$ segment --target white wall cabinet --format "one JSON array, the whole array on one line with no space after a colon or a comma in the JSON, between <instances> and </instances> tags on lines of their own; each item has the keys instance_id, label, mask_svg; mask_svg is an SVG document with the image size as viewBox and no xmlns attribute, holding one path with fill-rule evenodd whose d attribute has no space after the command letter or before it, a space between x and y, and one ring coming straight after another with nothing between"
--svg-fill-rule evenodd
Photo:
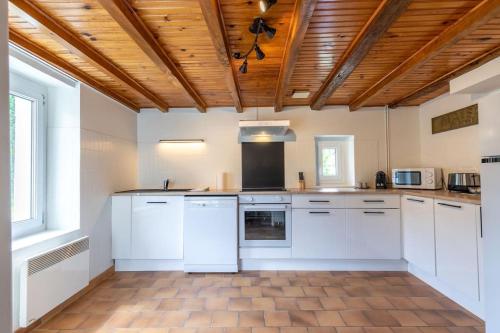
<instances>
[{"instance_id":1,"label":"white wall cabinet","mask_svg":"<svg viewBox=\"0 0 500 333\"><path fill-rule=\"evenodd\" d=\"M435 200L435 215L437 274L438 279L439 279L463 294L479 301L479 273L478 250L478 234L479 222L477 219L479 207L475 205L438 200Z\"/></svg>"},{"instance_id":2,"label":"white wall cabinet","mask_svg":"<svg viewBox=\"0 0 500 333\"><path fill-rule=\"evenodd\" d=\"M348 257L352 259L401 259L401 236L400 209L347 209L348 243Z\"/></svg>"},{"instance_id":3,"label":"white wall cabinet","mask_svg":"<svg viewBox=\"0 0 500 333\"><path fill-rule=\"evenodd\" d=\"M410 263L430 274L436 276L435 243L434 206L434 200L431 198L427 198L404 195L401 200L404 253L404 258Z\"/></svg>"},{"instance_id":4,"label":"white wall cabinet","mask_svg":"<svg viewBox=\"0 0 500 333\"><path fill-rule=\"evenodd\" d=\"M132 198L131 256L131 259L183 259L183 212L184 198L181 196L138 196Z\"/></svg>"},{"instance_id":5,"label":"white wall cabinet","mask_svg":"<svg viewBox=\"0 0 500 333\"><path fill-rule=\"evenodd\" d=\"M342 259L346 257L346 209L293 209L292 216L292 257L302 259Z\"/></svg>"}]
</instances>

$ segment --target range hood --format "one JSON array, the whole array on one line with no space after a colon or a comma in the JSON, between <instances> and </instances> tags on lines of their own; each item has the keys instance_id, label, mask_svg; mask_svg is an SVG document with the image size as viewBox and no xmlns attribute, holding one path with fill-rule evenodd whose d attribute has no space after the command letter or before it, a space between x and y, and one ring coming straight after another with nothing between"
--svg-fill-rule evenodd
<instances>
[{"instance_id":1,"label":"range hood","mask_svg":"<svg viewBox=\"0 0 500 333\"><path fill-rule=\"evenodd\" d=\"M240 135L240 142L265 142L288 141L287 138L291 131L289 131L290 121L288 120L272 120L270 121L239 121Z\"/></svg>"}]
</instances>

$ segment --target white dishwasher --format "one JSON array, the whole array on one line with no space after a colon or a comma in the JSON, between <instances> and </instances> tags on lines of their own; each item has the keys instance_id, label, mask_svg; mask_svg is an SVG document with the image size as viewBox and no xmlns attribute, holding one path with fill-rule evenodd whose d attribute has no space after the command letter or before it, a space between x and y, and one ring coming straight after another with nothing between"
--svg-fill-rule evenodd
<instances>
[{"instance_id":1,"label":"white dishwasher","mask_svg":"<svg viewBox=\"0 0 500 333\"><path fill-rule=\"evenodd\" d=\"M184 204L184 272L238 272L238 205L236 196L186 196Z\"/></svg>"}]
</instances>

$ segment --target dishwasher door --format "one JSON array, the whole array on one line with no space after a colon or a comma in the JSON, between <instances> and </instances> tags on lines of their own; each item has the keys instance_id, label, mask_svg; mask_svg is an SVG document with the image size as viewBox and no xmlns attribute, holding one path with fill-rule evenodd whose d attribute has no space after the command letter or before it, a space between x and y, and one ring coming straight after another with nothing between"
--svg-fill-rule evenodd
<instances>
[{"instance_id":1,"label":"dishwasher door","mask_svg":"<svg viewBox=\"0 0 500 333\"><path fill-rule=\"evenodd\" d=\"M186 197L184 205L184 272L238 272L238 230L237 197Z\"/></svg>"}]
</instances>

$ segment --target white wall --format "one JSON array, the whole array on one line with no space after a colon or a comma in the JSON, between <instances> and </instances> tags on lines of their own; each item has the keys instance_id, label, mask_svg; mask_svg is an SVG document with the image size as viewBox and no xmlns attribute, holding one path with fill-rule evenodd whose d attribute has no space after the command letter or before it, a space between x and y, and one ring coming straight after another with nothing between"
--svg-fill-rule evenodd
<instances>
[{"instance_id":1,"label":"white wall","mask_svg":"<svg viewBox=\"0 0 500 333\"><path fill-rule=\"evenodd\" d=\"M390 169L397 168L419 167L421 164L421 159L420 126L419 122L420 115L418 107L402 107L395 109L391 109L389 115L389 134L390 156Z\"/></svg>"},{"instance_id":2,"label":"white wall","mask_svg":"<svg viewBox=\"0 0 500 333\"><path fill-rule=\"evenodd\" d=\"M423 104L420 107L420 115L421 163L423 167L440 167L444 169L445 175L450 172L479 172L480 160L479 126L473 126L432 135L432 118L476 103L469 94L455 95L445 94L441 96Z\"/></svg>"},{"instance_id":3,"label":"white wall","mask_svg":"<svg viewBox=\"0 0 500 333\"><path fill-rule=\"evenodd\" d=\"M137 187L137 129L136 124L137 114L87 86L82 85L80 98L81 104L81 190L80 218L82 233L91 236L90 273L93 278L104 271L112 265L111 252L111 206L110 193Z\"/></svg>"},{"instance_id":4,"label":"white wall","mask_svg":"<svg viewBox=\"0 0 500 333\"><path fill-rule=\"evenodd\" d=\"M155 110L143 110L138 118L139 162L139 183L142 188L160 188L163 178L171 178L173 187L215 186L217 173L227 172L227 188L241 188L241 148L238 142L238 120L257 120L257 108L246 109L243 114L237 114L232 109L212 108L205 114L185 109L162 114ZM307 186L315 186L315 135L355 135L355 149L356 181L367 181L373 184L375 173L386 168L385 114L383 108L372 108L350 113L346 107L327 107L322 112L312 111L306 107L291 107L280 113L276 113L270 108L262 108L258 110L260 120L275 119L287 119L291 121L291 128L295 132L297 141L285 143L286 187L291 188L297 187L298 171L304 171ZM395 162L400 159L410 164L414 156L407 156L408 150L403 148L419 146L412 143L395 143L396 149L392 157ZM202 138L206 140L206 144L159 144L158 139ZM407 111L393 118L392 123L410 127L415 117L414 113ZM413 129L405 133L405 138L409 141L414 140L418 143L418 131Z\"/></svg>"},{"instance_id":5,"label":"white wall","mask_svg":"<svg viewBox=\"0 0 500 333\"><path fill-rule=\"evenodd\" d=\"M26 258L77 238L86 235L90 235L90 278L94 278L112 265L111 252L111 209L109 195L115 191L137 187L137 140L136 113L130 110L89 87L81 84L79 98L76 105L67 104L68 112L77 108L81 109L77 129L80 149L76 151L79 171L76 182L80 184L75 193L79 199L79 216L74 217L80 221L78 230L27 247L23 247L13 252L14 277L14 311L13 315L14 329L18 327L19 288L18 284L20 263ZM74 119L53 119L51 124L57 128L69 130L75 126ZM65 140L66 136L63 134L54 140Z\"/></svg>"},{"instance_id":6,"label":"white wall","mask_svg":"<svg viewBox=\"0 0 500 333\"><path fill-rule=\"evenodd\" d=\"M12 292L11 287L11 241L10 218L9 160L9 123L8 100L8 55L7 0L0 0L0 332L11 332L11 296Z\"/></svg>"},{"instance_id":7,"label":"white wall","mask_svg":"<svg viewBox=\"0 0 500 333\"><path fill-rule=\"evenodd\" d=\"M47 172L47 228L54 230L62 229L71 230L77 230L80 226L80 131L80 86L72 87L65 85L49 87L47 102L48 119L47 126L47 160L46 164Z\"/></svg>"}]
</instances>

